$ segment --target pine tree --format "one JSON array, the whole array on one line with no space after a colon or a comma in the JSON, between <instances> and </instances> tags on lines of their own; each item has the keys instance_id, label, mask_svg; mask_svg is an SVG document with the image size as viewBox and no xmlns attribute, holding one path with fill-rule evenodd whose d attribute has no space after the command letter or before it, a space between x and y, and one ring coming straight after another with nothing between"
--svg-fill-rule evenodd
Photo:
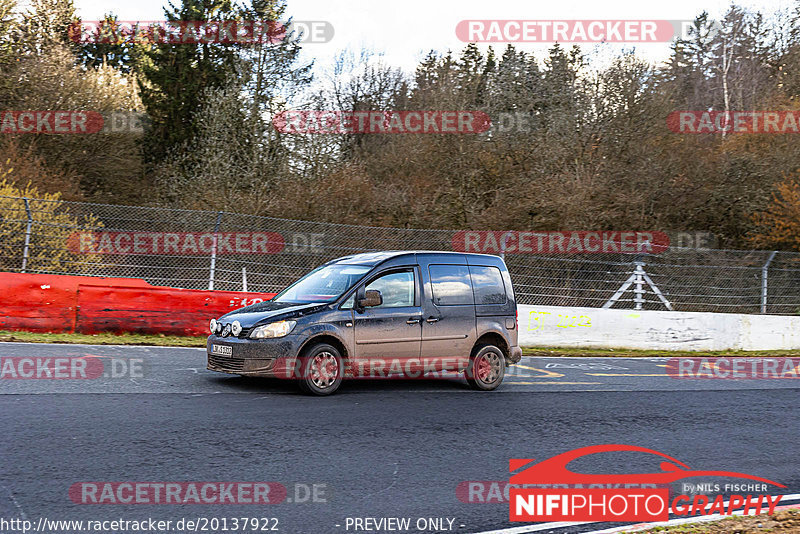
<instances>
[{"instance_id":1,"label":"pine tree","mask_svg":"<svg viewBox=\"0 0 800 534\"><path fill-rule=\"evenodd\" d=\"M109 66L126 73L130 72L135 69L137 59L142 57L147 50L151 49L151 45L145 42L136 42L133 36L126 33L127 29L121 28L117 16L112 14L106 14L101 22L101 26L79 46L77 53L79 62L89 68L97 68L103 66Z\"/></svg>"},{"instance_id":2,"label":"pine tree","mask_svg":"<svg viewBox=\"0 0 800 534\"><path fill-rule=\"evenodd\" d=\"M144 147L146 163L151 165L161 161L170 150L183 144L197 133L195 113L200 109L206 89L224 87L231 78L239 75L242 67L237 44L180 42L182 43L158 43L146 52L141 65L139 82L142 100L151 121L151 127L146 135ZM171 2L165 10L166 20L177 23L181 21L233 21L237 15L234 5L230 0L183 0L182 6L176 8Z\"/></svg>"}]
</instances>

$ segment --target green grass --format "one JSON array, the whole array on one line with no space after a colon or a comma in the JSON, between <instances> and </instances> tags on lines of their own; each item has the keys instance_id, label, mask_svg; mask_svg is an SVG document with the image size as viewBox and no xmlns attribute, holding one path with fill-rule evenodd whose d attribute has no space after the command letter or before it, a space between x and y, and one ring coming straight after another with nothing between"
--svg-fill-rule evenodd
<instances>
[{"instance_id":1,"label":"green grass","mask_svg":"<svg viewBox=\"0 0 800 534\"><path fill-rule=\"evenodd\" d=\"M144 345L190 347L205 347L206 337L175 336L132 334L124 334L102 333L94 335L63 333L41 333L0 331L0 342L64 343L81 344L116 345Z\"/></svg>"},{"instance_id":2,"label":"green grass","mask_svg":"<svg viewBox=\"0 0 800 534\"><path fill-rule=\"evenodd\" d=\"M103 333L94 335L62 333L41 333L0 331L0 342L70 343L77 344L177 346L184 347L204 347L207 339L203 337ZM772 351L715 351L711 352L648 350L566 348L538 347L523 348L523 354L527 356L592 357L687 357L694 356L729 357L789 356L800 357L800 350Z\"/></svg>"}]
</instances>

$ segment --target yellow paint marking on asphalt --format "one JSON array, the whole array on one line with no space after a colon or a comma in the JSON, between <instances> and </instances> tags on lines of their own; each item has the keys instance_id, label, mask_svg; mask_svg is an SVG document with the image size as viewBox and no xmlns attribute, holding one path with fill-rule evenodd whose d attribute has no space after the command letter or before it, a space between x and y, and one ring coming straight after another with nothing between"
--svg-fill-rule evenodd
<instances>
[{"instance_id":1,"label":"yellow paint marking on asphalt","mask_svg":"<svg viewBox=\"0 0 800 534\"><path fill-rule=\"evenodd\" d=\"M513 365L515 366L524 369L536 371L541 373L544 375L541 377L531 377L534 378L541 378L545 377L550 378L556 378L565 376L561 373L554 372L529 366L518 364Z\"/></svg>"},{"instance_id":2,"label":"yellow paint marking on asphalt","mask_svg":"<svg viewBox=\"0 0 800 534\"><path fill-rule=\"evenodd\" d=\"M617 374L607 373L586 373L586 375L593 376L621 377L625 376L634 377L667 377L670 375L664 373L660 374L644 374L622 373Z\"/></svg>"}]
</instances>

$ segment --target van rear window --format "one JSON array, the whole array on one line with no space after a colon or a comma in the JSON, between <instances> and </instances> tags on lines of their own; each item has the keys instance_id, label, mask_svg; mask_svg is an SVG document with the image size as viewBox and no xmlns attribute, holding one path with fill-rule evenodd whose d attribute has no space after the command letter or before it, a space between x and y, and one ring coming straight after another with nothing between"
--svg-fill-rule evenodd
<instances>
[{"instance_id":1,"label":"van rear window","mask_svg":"<svg viewBox=\"0 0 800 534\"><path fill-rule=\"evenodd\" d=\"M451 305L472 305L474 302L468 267L463 265L430 265L429 270L433 294L433 300L436 305L444 306Z\"/></svg>"},{"instance_id":2,"label":"van rear window","mask_svg":"<svg viewBox=\"0 0 800 534\"><path fill-rule=\"evenodd\" d=\"M506 300L506 291L500 270L496 267L484 266L470 266L469 269L472 281L476 306L477 305L505 304Z\"/></svg>"}]
</instances>

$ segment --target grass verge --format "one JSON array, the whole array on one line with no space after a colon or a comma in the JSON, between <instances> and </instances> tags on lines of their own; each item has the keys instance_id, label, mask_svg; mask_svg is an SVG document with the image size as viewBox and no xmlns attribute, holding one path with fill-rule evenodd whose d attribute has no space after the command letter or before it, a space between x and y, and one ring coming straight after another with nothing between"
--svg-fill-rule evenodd
<instances>
[{"instance_id":1,"label":"grass verge","mask_svg":"<svg viewBox=\"0 0 800 534\"><path fill-rule=\"evenodd\" d=\"M205 347L206 337L175 336L132 334L124 334L102 333L93 335L65 333L44 333L0 331L0 342L64 343L75 344L120 345L146 345L184 347Z\"/></svg>"},{"instance_id":2,"label":"grass verge","mask_svg":"<svg viewBox=\"0 0 800 534\"><path fill-rule=\"evenodd\" d=\"M791 509L778 512L770 516L766 515L754 516L738 516L710 522L661 527L656 527L646 530L636 531L637 534L701 534L708 533L712 534L765 533L791 533L795 534L800 533L800 512L795 509Z\"/></svg>"},{"instance_id":3,"label":"grass verge","mask_svg":"<svg viewBox=\"0 0 800 534\"><path fill-rule=\"evenodd\" d=\"M523 355L534 357L642 357L706 357L800 357L800 350L749 351L683 351L649 350L609 349L567 348L523 347Z\"/></svg>"}]
</instances>

